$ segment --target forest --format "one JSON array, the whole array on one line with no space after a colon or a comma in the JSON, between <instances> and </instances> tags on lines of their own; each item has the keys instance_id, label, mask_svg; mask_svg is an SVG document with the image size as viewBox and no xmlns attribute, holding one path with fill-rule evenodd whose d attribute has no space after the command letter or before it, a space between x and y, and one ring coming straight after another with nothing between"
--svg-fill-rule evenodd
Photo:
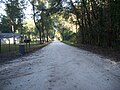
<instances>
[{"instance_id":1,"label":"forest","mask_svg":"<svg viewBox=\"0 0 120 90\"><path fill-rule=\"evenodd\" d=\"M0 32L3 33L9 33L11 32L16 33L20 33L23 39L24 35L31 35L34 37L39 37L39 42L41 43L48 42L50 38L51 39L52 39L58 35L55 35L56 32L60 34L60 36L61 40L65 41L69 41L78 44L85 44L95 46L96 46L119 49L120 47L120 9L119 11L120 5L120 1L118 0L1 0L0 3L4 5L5 6L4 10L6 13L5 15L1 13L0 18ZM32 27L26 26L25 20L26 16L25 14L25 10L29 7L28 5L29 3L32 7L31 18L33 19L34 23L35 26ZM21 43L22 41L22 39L21 38Z\"/></svg>"}]
</instances>

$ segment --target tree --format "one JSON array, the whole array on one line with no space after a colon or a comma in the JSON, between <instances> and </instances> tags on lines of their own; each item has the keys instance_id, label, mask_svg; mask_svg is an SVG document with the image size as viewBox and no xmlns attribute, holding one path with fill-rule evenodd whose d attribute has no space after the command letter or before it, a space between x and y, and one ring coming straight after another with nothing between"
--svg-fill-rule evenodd
<instances>
[{"instance_id":1,"label":"tree","mask_svg":"<svg viewBox=\"0 0 120 90\"><path fill-rule=\"evenodd\" d=\"M9 21L11 28L11 32L15 33L17 29L21 28L19 29L21 29L22 25L22 20L23 22L22 17L23 19L23 14L24 14L21 7L20 8L20 4L19 0L9 0L5 3L6 9L5 10L8 18L9 18L10 21ZM15 36L14 38L14 45L15 43Z\"/></svg>"},{"instance_id":2,"label":"tree","mask_svg":"<svg viewBox=\"0 0 120 90\"><path fill-rule=\"evenodd\" d=\"M0 31L3 33L7 33L11 32L10 29L11 28L10 25L9 20L6 16L2 16L0 24Z\"/></svg>"},{"instance_id":3,"label":"tree","mask_svg":"<svg viewBox=\"0 0 120 90\"><path fill-rule=\"evenodd\" d=\"M41 44L43 40L43 42L45 42L45 38L47 38L47 41L48 43L49 29L53 28L52 27L51 23L52 25L52 18L49 16L51 15L59 11L56 11L60 8L58 3L61 3L59 1L61 0L55 1L54 3L52 2L55 0L51 1L47 0L49 1L45 0L46 1L40 0L33 0L31 1L30 1L33 8L33 17L35 25L39 32L40 42ZM49 3L51 4L48 4Z\"/></svg>"}]
</instances>

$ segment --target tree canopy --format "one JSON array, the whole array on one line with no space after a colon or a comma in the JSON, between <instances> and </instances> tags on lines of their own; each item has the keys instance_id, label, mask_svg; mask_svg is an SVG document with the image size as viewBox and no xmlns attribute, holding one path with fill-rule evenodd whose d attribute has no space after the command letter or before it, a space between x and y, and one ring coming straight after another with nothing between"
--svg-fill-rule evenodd
<instances>
[{"instance_id":1,"label":"tree canopy","mask_svg":"<svg viewBox=\"0 0 120 90\"><path fill-rule=\"evenodd\" d=\"M120 9L119 11L120 4L119 0L28 0L32 6L32 10L33 18L35 26L38 31L38 34L40 39L40 43L45 43L43 42L48 41L49 37L53 37L53 34L54 36L56 29L60 33L61 33L63 40L69 39L71 42L71 38L74 43L83 44L87 44L105 47L112 47L110 48L118 47L119 49L120 45ZM14 32L18 29L22 30L24 18L24 15L23 8L24 10L26 5L24 1L20 0L6 0L5 5L6 6L5 10L7 15L1 19L1 23L0 26L3 28L7 28L2 30L2 32L8 32L10 31L10 26L14 26ZM5 30L9 29L8 31Z\"/></svg>"}]
</instances>

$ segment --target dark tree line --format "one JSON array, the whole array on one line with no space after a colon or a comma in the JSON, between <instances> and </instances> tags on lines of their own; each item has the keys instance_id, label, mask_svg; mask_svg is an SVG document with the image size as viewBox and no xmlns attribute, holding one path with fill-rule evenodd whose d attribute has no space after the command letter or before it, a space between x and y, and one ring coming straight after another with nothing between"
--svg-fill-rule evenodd
<instances>
[{"instance_id":1,"label":"dark tree line","mask_svg":"<svg viewBox=\"0 0 120 90\"><path fill-rule=\"evenodd\" d=\"M120 5L120 1L118 0L79 0L81 1L77 0L75 1L77 2L73 2L74 1L70 0L71 10L74 15L76 15L77 23L79 27L78 36L77 40L81 43L94 45L106 47L120 47L120 15L120 11L119 9Z\"/></svg>"}]
</instances>

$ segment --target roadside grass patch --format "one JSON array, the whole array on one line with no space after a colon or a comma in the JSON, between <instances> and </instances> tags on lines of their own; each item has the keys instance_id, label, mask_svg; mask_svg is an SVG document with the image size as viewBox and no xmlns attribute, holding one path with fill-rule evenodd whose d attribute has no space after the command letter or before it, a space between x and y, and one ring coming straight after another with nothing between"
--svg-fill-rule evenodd
<instances>
[{"instance_id":1,"label":"roadside grass patch","mask_svg":"<svg viewBox=\"0 0 120 90\"><path fill-rule=\"evenodd\" d=\"M24 56L19 53L19 44L16 45L16 50L15 47L12 43L10 50L9 52L8 47L8 45L5 45L5 43L2 47L2 48L4 51L3 50L1 54L0 52L0 64L4 63L8 63L7 62L17 58L20 57ZM25 48L25 55L27 55L34 52L35 51L44 47L51 43L52 42L47 42L49 43L39 44L31 44L29 49L29 47L28 47L26 52L26 45Z\"/></svg>"}]
</instances>

